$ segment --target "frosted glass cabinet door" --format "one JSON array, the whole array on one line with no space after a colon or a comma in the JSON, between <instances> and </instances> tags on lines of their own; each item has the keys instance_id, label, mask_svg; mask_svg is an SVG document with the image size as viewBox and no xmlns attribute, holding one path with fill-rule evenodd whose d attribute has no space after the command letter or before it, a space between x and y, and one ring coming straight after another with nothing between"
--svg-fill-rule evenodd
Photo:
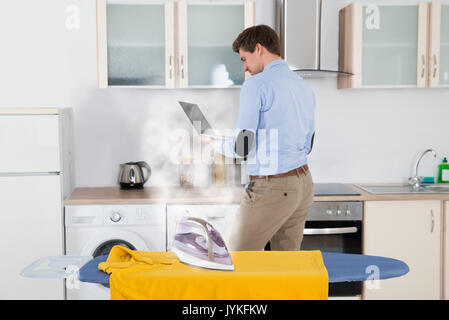
<instances>
[{"instance_id":1,"label":"frosted glass cabinet door","mask_svg":"<svg viewBox=\"0 0 449 320\"><path fill-rule=\"evenodd\" d=\"M181 73L184 64L188 62L186 75L188 75L187 83L189 87L198 86L211 86L226 87L236 85L241 85L244 81L245 77L239 55L232 50L232 43L238 35L245 27L245 6L243 2L242 4L187 4L185 20L187 25L187 53L181 53Z\"/></svg>"},{"instance_id":2,"label":"frosted glass cabinet door","mask_svg":"<svg viewBox=\"0 0 449 320\"><path fill-rule=\"evenodd\" d=\"M418 5L364 5L362 8L363 25L362 42L362 87L377 86L400 87L416 87L417 81L418 18Z\"/></svg>"},{"instance_id":3,"label":"frosted glass cabinet door","mask_svg":"<svg viewBox=\"0 0 449 320\"><path fill-rule=\"evenodd\" d=\"M441 16L440 39L440 75L439 84L440 86L449 87L449 5L441 5Z\"/></svg>"},{"instance_id":4,"label":"frosted glass cabinet door","mask_svg":"<svg viewBox=\"0 0 449 320\"><path fill-rule=\"evenodd\" d=\"M107 45L107 86L166 86L166 72L167 36L167 21L166 10L167 4L150 3L145 1L138 1L98 0L105 4L106 25L105 30ZM173 15L173 11L167 13L169 17ZM96 9L101 11L101 7Z\"/></svg>"}]
</instances>

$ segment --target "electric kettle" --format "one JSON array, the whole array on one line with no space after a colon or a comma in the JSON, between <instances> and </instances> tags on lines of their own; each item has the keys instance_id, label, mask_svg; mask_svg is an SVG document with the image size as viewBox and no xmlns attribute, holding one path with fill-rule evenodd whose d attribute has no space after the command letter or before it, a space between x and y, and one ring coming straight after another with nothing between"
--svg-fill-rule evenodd
<instances>
[{"instance_id":1,"label":"electric kettle","mask_svg":"<svg viewBox=\"0 0 449 320\"><path fill-rule=\"evenodd\" d=\"M142 161L136 162L129 162L124 164L120 164L120 170L118 178L118 181L122 189L142 189L144 184L149 179L151 175L151 171L150 167L146 162ZM144 167L147 171L146 177L143 172L143 171Z\"/></svg>"}]
</instances>

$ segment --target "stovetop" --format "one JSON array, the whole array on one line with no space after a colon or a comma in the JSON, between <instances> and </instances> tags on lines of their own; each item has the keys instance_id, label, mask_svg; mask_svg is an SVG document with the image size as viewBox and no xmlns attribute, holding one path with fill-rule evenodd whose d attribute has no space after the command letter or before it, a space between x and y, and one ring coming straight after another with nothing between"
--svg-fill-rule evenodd
<instances>
[{"instance_id":1,"label":"stovetop","mask_svg":"<svg viewBox=\"0 0 449 320\"><path fill-rule=\"evenodd\" d=\"M315 196L356 196L361 194L358 192L346 185L341 183L315 183Z\"/></svg>"}]
</instances>

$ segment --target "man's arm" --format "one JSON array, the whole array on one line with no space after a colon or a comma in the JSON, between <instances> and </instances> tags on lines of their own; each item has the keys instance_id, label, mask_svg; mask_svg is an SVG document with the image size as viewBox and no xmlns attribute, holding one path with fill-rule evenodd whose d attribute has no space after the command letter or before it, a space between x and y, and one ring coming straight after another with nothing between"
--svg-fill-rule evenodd
<instances>
[{"instance_id":1,"label":"man's arm","mask_svg":"<svg viewBox=\"0 0 449 320\"><path fill-rule=\"evenodd\" d=\"M312 151L313 145L314 140L315 132L312 133L307 135L306 140L306 152L308 155Z\"/></svg>"},{"instance_id":2,"label":"man's arm","mask_svg":"<svg viewBox=\"0 0 449 320\"><path fill-rule=\"evenodd\" d=\"M310 127L310 129L306 136L306 145L305 143L306 153L309 154L312 150L314 141L315 133L315 122L313 118L311 129ZM315 110L316 106L316 99L314 94L312 95L313 99L313 107Z\"/></svg>"}]
</instances>

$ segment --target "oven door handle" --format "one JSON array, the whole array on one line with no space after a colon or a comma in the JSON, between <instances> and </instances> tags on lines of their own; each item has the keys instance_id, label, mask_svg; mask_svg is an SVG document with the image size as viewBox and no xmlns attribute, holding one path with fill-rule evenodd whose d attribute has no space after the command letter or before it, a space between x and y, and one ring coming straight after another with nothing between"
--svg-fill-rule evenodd
<instances>
[{"instance_id":1,"label":"oven door handle","mask_svg":"<svg viewBox=\"0 0 449 320\"><path fill-rule=\"evenodd\" d=\"M304 231L304 235L323 235L338 234L342 234L357 233L358 229L357 227L347 227L343 228L305 228Z\"/></svg>"}]
</instances>

